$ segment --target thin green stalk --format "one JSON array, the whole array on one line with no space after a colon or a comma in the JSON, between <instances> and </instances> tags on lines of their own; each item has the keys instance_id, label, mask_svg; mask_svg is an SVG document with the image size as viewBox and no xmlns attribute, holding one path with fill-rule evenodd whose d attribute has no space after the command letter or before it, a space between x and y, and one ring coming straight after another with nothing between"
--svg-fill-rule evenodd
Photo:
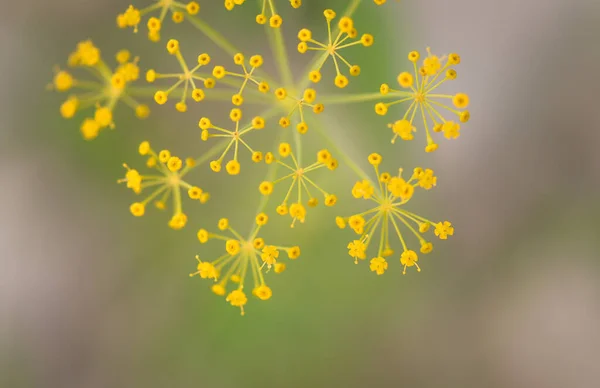
<instances>
[{"instance_id":1,"label":"thin green stalk","mask_svg":"<svg viewBox=\"0 0 600 388\"><path fill-rule=\"evenodd\" d=\"M293 87L294 82L292 73L286 48L284 41L283 35L280 28L272 28L266 25L267 35L269 39L269 43L277 64L280 76L283 81L284 86L287 88ZM274 8L273 12L275 12Z\"/></svg>"},{"instance_id":2,"label":"thin green stalk","mask_svg":"<svg viewBox=\"0 0 600 388\"><path fill-rule=\"evenodd\" d=\"M358 166L349 155L348 156L345 152L331 136L327 132L323 127L320 119L319 121L316 119L311 121L311 126L309 127L316 129L320 136L329 143L331 147L340 158L361 178L368 181L373 185L374 185L372 180L367 173ZM318 125L313 125L316 123Z\"/></svg>"},{"instance_id":3,"label":"thin green stalk","mask_svg":"<svg viewBox=\"0 0 600 388\"><path fill-rule=\"evenodd\" d=\"M276 174L279 163L273 162L269 167L266 175L264 181L273 181ZM263 212L268 204L269 200L271 196L270 195L266 196L262 196L257 209L256 214ZM278 136L276 136L276 141L275 146L286 138L285 137L288 132L289 131L281 130Z\"/></svg>"},{"instance_id":4,"label":"thin green stalk","mask_svg":"<svg viewBox=\"0 0 600 388\"><path fill-rule=\"evenodd\" d=\"M370 93L350 95L332 95L321 97L319 98L319 102L329 105L337 105L341 104L350 103L364 102L384 99L389 96L383 96L378 92L376 93Z\"/></svg>"},{"instance_id":5,"label":"thin green stalk","mask_svg":"<svg viewBox=\"0 0 600 388\"><path fill-rule=\"evenodd\" d=\"M242 52L235 47L223 36L217 31L211 27L206 23L195 16L191 15L186 15L186 20L189 20L192 25L193 25L218 46L232 57L237 53Z\"/></svg>"}]
</instances>

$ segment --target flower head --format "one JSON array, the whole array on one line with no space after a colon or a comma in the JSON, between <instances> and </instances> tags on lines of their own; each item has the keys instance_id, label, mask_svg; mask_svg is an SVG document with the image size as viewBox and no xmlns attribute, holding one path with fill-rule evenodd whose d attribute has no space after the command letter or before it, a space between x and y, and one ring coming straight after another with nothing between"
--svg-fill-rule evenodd
<instances>
[{"instance_id":1,"label":"flower head","mask_svg":"<svg viewBox=\"0 0 600 388\"><path fill-rule=\"evenodd\" d=\"M309 127L305 120L305 110L308 106L313 113L318 114L322 113L324 109L324 105L320 103L316 103L317 94L315 90L311 88L305 89L301 97L294 97L288 94L288 91L284 88L278 88L275 92L276 97L289 112L287 115L282 117L279 122L280 126L284 128L288 127L292 123L292 118L297 111L298 113L298 122L296 125L296 129L299 133L303 134L307 132Z\"/></svg>"},{"instance_id":2,"label":"flower head","mask_svg":"<svg viewBox=\"0 0 600 388\"><path fill-rule=\"evenodd\" d=\"M369 34L364 34L359 38L352 19L347 16L342 17L338 23L338 28L332 34L331 22L336 18L336 14L332 9L328 9L323 12L326 19L328 30L328 37L326 42L321 42L313 39L311 30L305 28L299 31L298 36L300 42L298 46L298 52L303 53L310 51L323 51L322 58L312 70L309 74L309 78L312 82L316 83L321 80L321 69L330 56L335 66L336 76L333 83L338 87L342 88L346 87L348 83L348 78L341 72L340 67L346 66L350 75L357 76L360 74L360 66L349 63L340 53L341 50L358 45L368 47L372 45L374 41L373 36ZM337 30L337 37L335 34Z\"/></svg>"},{"instance_id":3,"label":"flower head","mask_svg":"<svg viewBox=\"0 0 600 388\"><path fill-rule=\"evenodd\" d=\"M382 161L381 155L371 154L368 161L373 165L377 178L377 185L366 179L357 182L352 191L353 197L375 202L377 206L361 213L352 215L348 217L337 217L336 224L343 229L348 226L361 237L348 243L348 253L356 262L366 259L368 249L374 239L380 239L376 255L370 262L371 271L381 275L388 269L388 263L385 258L394 254L390 240L390 234L395 234L401 244L402 250L400 261L404 268L403 274L408 267L416 267L419 272L417 253L409 249L406 237L401 230L401 226L409 230L414 235L421 245L420 252L424 254L431 252L433 248L432 244L426 240L423 234L429 230L431 225L436 225L435 234L441 239L445 239L455 231L448 221L436 223L403 208L410 201L416 188L431 189L437 184L437 180L432 169L415 168L409 180L405 180L402 175L402 168L396 176L386 172L380 173L379 166Z\"/></svg>"},{"instance_id":4,"label":"flower head","mask_svg":"<svg viewBox=\"0 0 600 388\"><path fill-rule=\"evenodd\" d=\"M239 73L227 70L222 66L216 66L213 70L213 76L218 79L223 79L224 77L237 78L237 80L243 80L237 91L232 98L232 104L239 106L243 104L244 100L243 94L249 83L255 85L259 93L266 94L270 89L269 84L264 79L257 77L256 70L259 69L263 64L263 59L261 55L253 55L247 62L245 56L241 53L237 53L234 57L234 63L242 69L242 73Z\"/></svg>"},{"instance_id":5,"label":"flower head","mask_svg":"<svg viewBox=\"0 0 600 388\"><path fill-rule=\"evenodd\" d=\"M186 102L189 96L197 103L205 99L205 91L200 86L209 89L215 88L215 80L206 74L200 73L201 68L209 64L211 60L210 56L205 53L200 54L197 59L197 64L190 68L184 59L181 53L178 40L170 39L167 44L167 51L172 55L176 57L181 69L181 73L158 73L152 69L146 73L146 78L147 82L152 83L160 79L170 79L176 81L167 90L159 90L154 94L154 99L157 104L162 105L168 101L170 95L182 88L181 97L175 106L178 111L183 112L187 111L187 106Z\"/></svg>"},{"instance_id":6,"label":"flower head","mask_svg":"<svg viewBox=\"0 0 600 388\"><path fill-rule=\"evenodd\" d=\"M291 228L295 226L296 222L304 223L306 215L306 208L303 202L303 195L306 200L306 205L310 207L315 207L318 203L318 199L313 195L315 190L321 195L326 206L334 206L337 201L337 197L323 189L308 176L308 174L321 168L326 167L333 171L337 163L328 150L322 150L317 153L317 160L313 163L305 167L301 166L289 143L281 143L279 146L279 152L280 158L276 158L275 162L286 169L285 175L273 181L263 181L259 186L259 191L264 195L270 195L274 192L274 187L285 181L291 180L291 183L283 200L277 208L278 214L283 215L289 214L292 218ZM291 165L283 161L289 157L292 161Z\"/></svg>"},{"instance_id":7,"label":"flower head","mask_svg":"<svg viewBox=\"0 0 600 388\"><path fill-rule=\"evenodd\" d=\"M204 204L209 200L210 195L198 187L191 185L183 179L195 164L193 160L189 160L184 163L179 157L173 156L169 150L161 150L158 154L153 150L148 142L144 140L139 147L139 153L143 156L147 156L147 167L157 171L153 174L143 175L125 164L126 172L125 177L118 182L124 183L137 194L141 194L145 189L151 192L146 198L131 205L130 210L134 216L139 217L144 216L146 206L153 201L156 207L165 210L168 199L173 199L173 214L169 222L169 227L176 230L184 228L187 222L187 217L182 208L182 197L187 196Z\"/></svg>"},{"instance_id":8,"label":"flower head","mask_svg":"<svg viewBox=\"0 0 600 388\"><path fill-rule=\"evenodd\" d=\"M185 4L174 0L157 0L154 4L142 9L138 9L131 5L121 14L117 15L117 26L120 28L133 28L136 33L138 32L138 26L142 21L142 17L156 11L158 17L152 16L147 21L148 37L151 41L156 42L160 40L162 27L165 17L170 13L173 23L180 23L184 21L185 15L192 16L198 14L200 7L196 1L191 1Z\"/></svg>"},{"instance_id":9,"label":"flower head","mask_svg":"<svg viewBox=\"0 0 600 388\"><path fill-rule=\"evenodd\" d=\"M259 213L257 221L246 239L230 226L228 220L222 219L219 223L219 230L228 231L229 235L210 233L202 228L198 233L199 242L204 244L211 240L225 241L224 253L214 261L204 261L197 256L197 271L189 275L207 279L212 279L216 282L211 288L214 293L221 296L227 295L225 300L233 306L239 307L244 316L244 307L248 301L248 296L245 290L251 277L252 285L252 294L261 300L267 300L271 298L272 292L265 282L265 275L273 266L276 274L285 271L285 264L280 262L280 255L282 251L287 253L289 259L296 259L300 253L299 247L287 247L271 245L266 245L263 239L257 236L267 221L261 218ZM233 289L227 294L227 287L232 282Z\"/></svg>"},{"instance_id":10,"label":"flower head","mask_svg":"<svg viewBox=\"0 0 600 388\"><path fill-rule=\"evenodd\" d=\"M70 92L69 96L60 108L60 112L63 117L69 119L74 117L77 112L89 108L93 108L93 115L83 120L80 129L83 136L86 140L91 140L97 137L104 128L114 128L113 111L121 101L133 109L139 118L146 118L150 112L148 106L137 102L129 92L128 86L139 78L138 58L132 58L128 50L122 50L116 55L118 64L113 71L102 59L100 50L89 40L80 42L73 53L69 56L68 66L72 68L81 68L88 69L87 73L92 75L93 80L76 78L70 71L56 69L54 79L51 88L59 92ZM73 90L78 90L77 94Z\"/></svg>"},{"instance_id":11,"label":"flower head","mask_svg":"<svg viewBox=\"0 0 600 388\"><path fill-rule=\"evenodd\" d=\"M408 57L409 61L413 62L414 73L403 72L398 75L397 80L401 88L411 90L409 91L391 89L387 84L383 84L380 89L381 94L386 98L395 100L388 103L380 102L375 105L375 112L380 115L386 115L390 107L397 104L409 104L403 116L387 126L392 129L393 134L392 143L398 138L409 141L413 139L416 129L413 124L417 116L421 119L426 132L427 144L425 149L428 153L435 151L438 147L431 134L430 128L435 132L442 132L447 139L457 139L460 134L460 124L469 121L470 113L465 110L469 104L469 97L463 93L452 95L435 92L441 85L456 78L458 73L452 67L460 63L460 57L457 53L440 58L432 54L429 48L427 48L427 56L422 60L420 68L417 64L421 55L415 51L411 52ZM447 120L441 112L446 112L456 115L457 121ZM451 100L454 106L440 102L440 100Z\"/></svg>"},{"instance_id":12,"label":"flower head","mask_svg":"<svg viewBox=\"0 0 600 388\"><path fill-rule=\"evenodd\" d=\"M242 137L253 131L263 129L266 125L264 118L258 116L253 118L250 123L245 126L241 127L240 122L242 119L242 112L239 108L235 108L230 111L230 118L235 124L235 129L229 130L215 125L206 117L200 118L199 125L202 131L201 138L205 141L211 138L226 138L230 139L226 148L219 158L211 162L210 166L213 171L218 172L221 170L223 160L233 147L233 158L226 165L227 172L231 175L238 175L241 169L240 164L238 160L240 144L250 152L254 162L260 162L263 158L262 153L253 149Z\"/></svg>"}]
</instances>

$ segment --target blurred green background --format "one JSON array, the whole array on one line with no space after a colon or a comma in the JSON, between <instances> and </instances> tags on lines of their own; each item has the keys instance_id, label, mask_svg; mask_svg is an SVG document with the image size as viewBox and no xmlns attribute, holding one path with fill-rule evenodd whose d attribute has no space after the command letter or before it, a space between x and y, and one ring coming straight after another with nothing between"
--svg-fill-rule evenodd
<instances>
[{"instance_id":1,"label":"blurred green background","mask_svg":"<svg viewBox=\"0 0 600 388\"><path fill-rule=\"evenodd\" d=\"M419 193L411 208L427 217L451 220L457 228L453 239L437 243L434 252L421 260L423 272L404 275L397 259L390 260L390 270L381 278L369 272L367 262L355 266L344 248L353 234L336 229L332 217L353 212L363 205L348 195L355 177L347 166L320 174L320 182L341 197L338 206L309 212L306 224L288 231L289 218L277 217L272 202L268 207L272 220L264 236L285 245L300 244L303 255L281 275L268 274L274 295L267 303L251 299L245 316L209 291L210 282L188 277L195 267L194 254L217 255L219 243L201 247L195 236L198 227L214 228L219 217L228 217L242 234L253 220L260 197L256 188L267 168L242 163L243 175L233 178L201 168L194 173L192 181L214 194L208 205L185 204L190 220L183 232L167 229L168 214L149 208L144 219L134 219L127 210L135 196L115 181L123 175L122 161L141 168L144 162L135 152L141 139L184 156L195 156L205 150L196 124L200 116L225 117L229 103L192 105L186 114L177 113L171 104L153 108L151 120L137 121L127 107L116 110L117 129L86 143L79 134L80 116L70 122L59 117L58 108L64 97L46 90L55 64L63 65L77 42L91 37L109 62L118 49L127 48L141 57L140 68L177 69L176 61L165 52L164 44L169 37L181 39L183 55L191 60L200 52L210 52L215 63L232 64L188 24L165 23L162 43L152 44L143 35L116 29L114 17L128 6L128 2L75 0L2 2L0 139L2 216L0 223L0 387L325 387L329 386L496 387L597 387L600 383L600 283L599 258L600 130L597 112L600 4L594 0L475 1L455 0L389 1L383 8L364 0L355 16L359 32L373 32L377 43L370 49L355 49L349 57L364 68L361 77L352 80L348 92L375 92L382 82L393 82L397 73L407 68L406 52L430 45L435 53L459 52L463 60L450 92L469 92L472 118L457 141L440 141L440 149L433 155L423 153L423 138L392 146L386 119L373 114L373 102L328 108L322 116L335 140L366 170L365 156L376 150L384 155L386 168L423 166L433 168L439 176L437 189ZM220 1L204 0L200 14L248 54L263 53L274 70L263 28L255 24L253 1L228 14ZM305 0L301 9L293 10L281 0L284 32L296 75L308 59L295 51L297 30L306 25L324 33L323 9L330 7L341 13L347 0ZM318 134L310 131L305 137L307 149L322 147ZM277 128L257 139L266 151Z\"/></svg>"}]
</instances>

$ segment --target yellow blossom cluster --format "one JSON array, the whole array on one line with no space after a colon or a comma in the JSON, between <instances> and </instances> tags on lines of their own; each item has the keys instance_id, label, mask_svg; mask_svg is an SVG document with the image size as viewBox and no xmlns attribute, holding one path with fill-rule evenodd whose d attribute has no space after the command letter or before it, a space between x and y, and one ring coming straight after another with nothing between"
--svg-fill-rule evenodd
<instances>
[{"instance_id":1,"label":"yellow blossom cluster","mask_svg":"<svg viewBox=\"0 0 600 388\"><path fill-rule=\"evenodd\" d=\"M124 179L119 179L119 183L124 183L136 194L141 194L144 189L152 191L144 200L133 203L130 207L131 213L138 218L145 214L146 205L151 202L159 209L164 210L167 206L167 202L171 197L173 205L173 214L169 222L169 227L176 230L184 228L187 222L187 217L182 208L182 197L186 196L203 204L207 202L210 197L209 193L196 186L192 185L184 180L186 174L200 162L188 157L184 162L180 157L172 155L170 151L165 149L156 153L151 147L149 142L145 141L140 144L138 150L139 154L146 157L146 167L154 171L149 175L141 175L136 169L132 169L125 164L126 171Z\"/></svg>"},{"instance_id":2,"label":"yellow blossom cluster","mask_svg":"<svg viewBox=\"0 0 600 388\"><path fill-rule=\"evenodd\" d=\"M368 126L362 131L387 131L385 122L378 122L379 116L399 114L388 126L392 131L392 144L399 138L408 141L414 139L415 120L422 121L427 142L425 150L432 153L438 146L431 134L440 132L448 139L459 138L461 124L469 121L469 96L463 93L442 94L438 91L457 78L456 66L462 61L458 54L434 55L428 47L424 56L415 50L407 55L414 69L396 75L399 90L384 84L368 93L352 93L349 78L359 76L363 69L352 58L364 58L378 41L371 33L359 33L363 26L352 17L360 8L386 4L386 0L348 0L346 9L338 15L333 9L321 9L327 32L302 28L291 33L299 40L286 45L282 15L300 7L323 5L295 0L224 0L224 7L212 7L214 0L200 0L184 3L174 0L155 0L143 7L129 5L117 18L118 27L135 31L145 24L150 41L160 41L167 15L176 24L187 22L200 32L199 38L209 41L223 52L190 51L190 46L170 37L166 41L167 64L143 67L147 86L133 86L140 77L140 60L123 49L116 54L116 68L111 68L103 61L98 48L89 40L80 42L68 60L69 70L56 69L51 89L71 93L59 109L62 117L71 118L87 108L92 108L91 116L83 120L81 131L85 139L93 139L105 128L115 128L113 112L119 102L132 107L139 118L149 115L148 103L154 103L159 111L172 99L176 111L192 116L199 128L194 141L209 145L197 158L182 159L166 149L152 148L147 140L140 143L138 152L145 160L147 173L124 164L125 176L119 181L141 198L129 206L132 216L142 217L150 204L161 210L171 208L167 226L176 230L205 224L206 215L197 220L193 206L206 203L213 192L212 207L226 209L221 194L230 189L221 180L217 186L207 178L203 184L193 183L190 172L205 173L225 171L236 181L248 166L264 170L265 178L256 182L261 197L251 231L244 237L232 228L228 218L218 220L216 233L202 228L196 233L201 246L196 269L190 276L213 280L211 291L242 312L252 296L263 301L271 299L273 292L264 279L271 269L276 275L285 271L284 255L293 260L300 256L300 246L269 245L261 236L272 214L282 215L294 230L311 223L318 208L327 217L325 209L343 201L338 181L320 179L336 175L338 166L348 167L360 178L346 189L355 198L364 200L373 206L344 217L330 216L330 225L352 229L358 237L338 248L341 258L345 249L356 263L369 258L369 269L380 276L387 271L389 259L396 254L405 273L410 267L420 271L419 257L434 250L428 233L444 240L454 234L454 227L449 221L431 221L406 208L416 190L429 190L437 185L437 177L432 169L417 167L411 173L379 171L383 159L379 152L367 157L375 172L374 180L361 169L356 147L351 154L346 148L347 140L354 141L353 128L343 127L345 141L335 139L329 127L338 117L322 113L338 105L377 103ZM240 50L224 34L235 33L235 28L217 28L207 10L229 11L250 9L253 2L259 12L256 21L268 36L269 49ZM209 240L223 242L225 250L213 260L206 247ZM223 104L228 119L217 117L217 110L207 109L203 102ZM84 69L93 79L75 78L71 69ZM303 71L297 70L301 57L314 54ZM249 27L244 27L244 34L254 33ZM396 105L406 107L396 114Z\"/></svg>"},{"instance_id":3,"label":"yellow blossom cluster","mask_svg":"<svg viewBox=\"0 0 600 388\"><path fill-rule=\"evenodd\" d=\"M322 78L321 69L330 57L335 65L336 76L333 83L340 88L345 88L349 82L347 76L345 76L340 68L344 65L348 68L349 75L358 76L362 69L357 65L353 65L340 54L341 50L354 46L361 45L365 47L369 47L373 45L374 39L371 34L364 34L358 39L358 32L354 25L353 19L347 16L340 18L338 25L338 31L337 36L332 33L332 22L336 17L336 13L332 10L325 10L324 15L327 23L328 37L326 41L322 42L313 39L311 30L304 28L297 34L300 41L298 45L298 51L303 54L312 51L322 52L319 60L316 65L308 74L309 79L314 83L318 83Z\"/></svg>"},{"instance_id":4,"label":"yellow blossom cluster","mask_svg":"<svg viewBox=\"0 0 600 388\"><path fill-rule=\"evenodd\" d=\"M432 169L415 168L412 174L408 180L403 178L403 170L399 169L397 174L380 171L379 166L382 161L382 156L374 152L368 158L370 164L374 167L377 184L373 184L370 180L365 179L357 181L352 189L352 197L375 202L376 206L366 211L345 217L336 217L336 223L340 229L350 227L359 237L348 244L348 253L356 262L367 259L367 251L374 238L379 241L375 256L370 259L370 270L379 275L383 275L388 268L387 258L393 256L395 252L390 243L390 233L398 239L401 244L400 262L403 266L405 275L407 267L415 267L420 273L420 268L418 264L418 254L408 246L406 237L400 229L405 228L420 242L420 253L427 254L433 250L433 244L423 236L433 227L435 235L444 240L454 234L454 228L449 221L434 222L405 209L405 205L411 200L417 187L428 191L437 185L437 178Z\"/></svg>"},{"instance_id":5,"label":"yellow blossom cluster","mask_svg":"<svg viewBox=\"0 0 600 388\"><path fill-rule=\"evenodd\" d=\"M67 62L70 69L80 69L89 75L91 79L75 77L70 70L55 69L54 79L50 87L59 92L70 93L67 98L60 107L60 115L68 120L75 117L78 112L89 109L93 111L92 115L81 122L80 129L83 137L87 140L91 140L97 137L104 128L114 128L113 111L119 102L123 103L133 109L136 115L142 119L148 117L150 111L148 106L140 103L132 97L129 91L129 85L139 79L138 57L133 58L128 50L120 50L116 55L117 66L113 71L102 58L100 51L91 40L79 42L76 48L70 55Z\"/></svg>"},{"instance_id":6,"label":"yellow blossom cluster","mask_svg":"<svg viewBox=\"0 0 600 388\"><path fill-rule=\"evenodd\" d=\"M276 163L282 166L286 169L286 175L273 181L263 181L259 186L260 193L267 196L272 194L275 186L285 181L292 180L291 184L284 199L276 209L277 213L283 216L289 214L292 218L292 222L291 227L293 228L296 222L304 223L306 216L306 209L303 204L302 197L303 192L308 199L306 203L310 207L316 207L318 204L318 199L313 195L314 189L322 196L326 206L330 207L335 205L337 201L337 196L329 193L307 176L307 174L316 170L326 167L330 170L335 170L338 166L338 161L332 157L329 151L324 149L318 152L317 157L317 161L305 167L300 166L298 160L295 156L289 143L281 143L278 148L278 152L281 158L277 158L271 153L267 154L265 160L266 164ZM290 157L293 163L292 165L286 163L282 160ZM289 204L295 193L297 198Z\"/></svg>"},{"instance_id":7,"label":"yellow blossom cluster","mask_svg":"<svg viewBox=\"0 0 600 388\"><path fill-rule=\"evenodd\" d=\"M299 246L286 247L267 244L263 238L258 236L262 227L268 223L269 217L264 213L259 213L256 217L254 225L248 236L244 237L231 227L228 218L219 219L218 228L221 232L229 232L229 236L217 233L209 232L205 229L200 229L196 236L202 245L211 240L218 240L224 243L224 253L215 260L202 260L200 256L195 256L198 262L196 271L189 276L197 275L204 279L213 279L215 283L211 287L214 294L221 296L226 296L226 301L233 306L240 308L243 316L248 298L243 286L248 285L247 278L251 277L253 282L251 294L263 301L270 299L273 291L266 284L264 272L269 272L272 268L277 275L286 269L286 264L281 261L281 251L285 252L290 260L295 260L301 255ZM231 285L231 291L227 292L228 285Z\"/></svg>"},{"instance_id":8,"label":"yellow blossom cluster","mask_svg":"<svg viewBox=\"0 0 600 388\"><path fill-rule=\"evenodd\" d=\"M434 132L442 132L447 139L457 139L460 134L460 124L451 120L446 120L439 110L441 108L455 115L460 122L465 123L470 120L470 113L466 109L469 104L469 96L463 93L458 93L453 95L434 93L445 82L457 79L457 71L452 67L460 64L460 56L454 53L442 58L431 54L431 50L427 48L427 56L423 59L420 68L417 64L421 55L416 51L409 52L408 59L413 63L414 75L409 72L402 72L397 77L397 82L404 91L392 89L388 84L382 84L380 88L381 95L386 98L395 100L388 103L379 102L375 106L375 112L380 115L387 115L390 106L404 103L409 105L402 118L389 125L393 132L392 144L398 137L404 140L413 140L416 129L413 125L417 112L422 119L427 139L426 152L434 152L438 147L431 136L430 125ZM454 108L438 100L451 100Z\"/></svg>"}]
</instances>

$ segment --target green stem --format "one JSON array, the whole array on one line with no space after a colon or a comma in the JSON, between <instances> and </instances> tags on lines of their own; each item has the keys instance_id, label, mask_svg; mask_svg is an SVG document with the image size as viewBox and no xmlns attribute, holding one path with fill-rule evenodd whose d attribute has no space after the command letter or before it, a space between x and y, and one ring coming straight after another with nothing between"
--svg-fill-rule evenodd
<instances>
[{"instance_id":1,"label":"green stem","mask_svg":"<svg viewBox=\"0 0 600 388\"><path fill-rule=\"evenodd\" d=\"M359 167L350 156L345 153L345 152L331 136L324 129L321 124L321 120L315 120L310 123L318 125L311 125L311 129L314 127L321 137L329 143L331 147L340 158L361 178L370 182L374 186L373 182L366 172Z\"/></svg>"},{"instance_id":2,"label":"green stem","mask_svg":"<svg viewBox=\"0 0 600 388\"><path fill-rule=\"evenodd\" d=\"M182 178L189 172L198 166L202 165L205 162L209 160L216 155L229 144L230 140L225 140L215 145L206 152L196 159L195 159L193 167L186 167L181 171L180 177Z\"/></svg>"},{"instance_id":3,"label":"green stem","mask_svg":"<svg viewBox=\"0 0 600 388\"><path fill-rule=\"evenodd\" d=\"M280 76L283 81L284 86L288 88L292 87L294 83L291 68L289 63L289 59L285 45L283 35L280 28L272 28L267 25L266 27L270 45L278 66ZM273 13L277 13L276 12L273 5Z\"/></svg>"},{"instance_id":4,"label":"green stem","mask_svg":"<svg viewBox=\"0 0 600 388\"><path fill-rule=\"evenodd\" d=\"M266 175L264 181L273 181L276 174L277 168L279 164L274 161L269 167ZM271 195L266 196L260 196L262 197L260 201L257 209L256 214L262 213L268 204ZM285 135L289 132L281 129L279 134L276 138L275 146L285 139ZM254 222L253 233L254 233L256 227L258 227ZM278 147L273 147L271 148L275 149Z\"/></svg>"},{"instance_id":5,"label":"green stem","mask_svg":"<svg viewBox=\"0 0 600 388\"><path fill-rule=\"evenodd\" d=\"M240 51L235 47L223 36L217 31L211 27L206 23L198 18L192 15L186 15L186 19L190 21L190 23L198 29L219 47L226 52L231 56L233 56Z\"/></svg>"},{"instance_id":6,"label":"green stem","mask_svg":"<svg viewBox=\"0 0 600 388\"><path fill-rule=\"evenodd\" d=\"M350 95L332 95L321 97L319 98L319 102L329 105L335 105L348 103L363 102L378 100L384 99L389 96L384 96L378 92L376 93L370 93Z\"/></svg>"}]
</instances>

